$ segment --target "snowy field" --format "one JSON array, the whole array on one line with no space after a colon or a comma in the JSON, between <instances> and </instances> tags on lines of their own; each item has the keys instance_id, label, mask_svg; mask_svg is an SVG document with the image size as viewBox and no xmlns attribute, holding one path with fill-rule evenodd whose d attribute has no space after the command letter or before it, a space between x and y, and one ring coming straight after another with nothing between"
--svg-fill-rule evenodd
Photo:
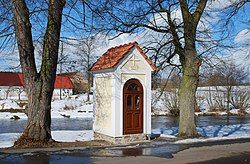
<instances>
[{"instance_id":1,"label":"snowy field","mask_svg":"<svg viewBox=\"0 0 250 164\"><path fill-rule=\"evenodd\" d=\"M54 118L76 118L93 117L93 103L92 94L90 97L90 101L86 101L87 98L86 95L74 95L70 97L62 100L57 99L52 101L51 117ZM20 107L20 105L18 105L18 101L14 100L0 100L0 111L3 110L9 110L13 109L24 110L24 107ZM17 112L0 112L0 119L9 119L13 117L14 115L17 116L22 119L27 119L27 117L25 113Z\"/></svg>"},{"instance_id":2,"label":"snowy field","mask_svg":"<svg viewBox=\"0 0 250 164\"><path fill-rule=\"evenodd\" d=\"M196 112L196 115L204 115L208 114L213 115L227 115L226 109L227 107L227 91L228 87L224 86L219 86L215 87L213 86L207 87L199 87L198 86L196 95L197 101L197 105L200 111L201 112ZM152 93L152 106L153 110L152 115L169 115L172 108L174 106L179 103L178 102L178 92L177 90L167 91L162 92L159 90L153 90ZM229 105L231 115L236 115L240 114L240 110L236 107L243 106L244 106L245 110L246 113L250 114L250 86L233 86L230 92L231 97L230 99L231 101ZM211 109L216 109L214 110Z\"/></svg>"}]
</instances>

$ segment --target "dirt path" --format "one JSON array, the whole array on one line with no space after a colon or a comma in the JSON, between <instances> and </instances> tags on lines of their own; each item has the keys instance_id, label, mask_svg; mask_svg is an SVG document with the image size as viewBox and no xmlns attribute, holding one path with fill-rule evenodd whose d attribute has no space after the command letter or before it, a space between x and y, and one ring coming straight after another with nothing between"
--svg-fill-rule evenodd
<instances>
[{"instance_id":1,"label":"dirt path","mask_svg":"<svg viewBox=\"0 0 250 164\"><path fill-rule=\"evenodd\" d=\"M176 164L193 163L212 160L221 158L226 157L231 157L237 155L245 154L244 159L246 156L250 156L250 142L246 142L248 143L241 143L233 144L221 145L207 146L190 148L183 151L179 152L176 154L174 154L174 158L170 159L148 156L126 157L98 157L92 158L93 163L100 164L117 164L115 163L124 164L129 164L127 163L136 164L155 164L153 163L162 164Z\"/></svg>"}]
</instances>

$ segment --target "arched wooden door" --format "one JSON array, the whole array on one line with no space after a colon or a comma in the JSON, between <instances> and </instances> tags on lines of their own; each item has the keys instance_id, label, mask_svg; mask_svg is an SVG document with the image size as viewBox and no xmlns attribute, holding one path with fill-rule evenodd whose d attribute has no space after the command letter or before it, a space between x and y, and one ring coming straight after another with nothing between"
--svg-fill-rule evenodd
<instances>
[{"instance_id":1,"label":"arched wooden door","mask_svg":"<svg viewBox=\"0 0 250 164\"><path fill-rule=\"evenodd\" d=\"M131 134L142 133L143 131L143 88L139 80L135 79L129 79L125 84L123 90L123 133L126 134Z\"/></svg>"}]
</instances>

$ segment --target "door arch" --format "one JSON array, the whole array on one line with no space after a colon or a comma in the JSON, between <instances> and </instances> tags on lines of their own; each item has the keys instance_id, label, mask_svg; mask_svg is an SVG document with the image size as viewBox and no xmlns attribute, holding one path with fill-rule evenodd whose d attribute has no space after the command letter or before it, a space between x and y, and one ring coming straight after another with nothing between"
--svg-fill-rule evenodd
<instances>
[{"instance_id":1,"label":"door arch","mask_svg":"<svg viewBox=\"0 0 250 164\"><path fill-rule=\"evenodd\" d=\"M133 134L142 133L143 131L143 87L139 80L135 79L129 79L125 84L123 88L123 134Z\"/></svg>"}]
</instances>

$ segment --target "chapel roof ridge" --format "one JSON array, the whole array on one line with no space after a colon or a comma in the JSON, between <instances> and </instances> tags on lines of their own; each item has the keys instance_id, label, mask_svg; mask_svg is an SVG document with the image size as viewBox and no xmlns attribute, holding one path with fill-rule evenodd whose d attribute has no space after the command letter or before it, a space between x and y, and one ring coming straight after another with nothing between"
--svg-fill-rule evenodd
<instances>
[{"instance_id":1,"label":"chapel roof ridge","mask_svg":"<svg viewBox=\"0 0 250 164\"><path fill-rule=\"evenodd\" d=\"M139 42L134 41L128 43L112 47L107 50L92 66L89 70L91 71L104 70L102 69L114 68L131 50L132 48L136 48L141 54L155 72L156 68L157 69L153 62L150 59L142 49L138 43Z\"/></svg>"},{"instance_id":2,"label":"chapel roof ridge","mask_svg":"<svg viewBox=\"0 0 250 164\"><path fill-rule=\"evenodd\" d=\"M137 45L139 44L135 41L131 42L129 42L124 44L115 46L108 49L107 51L119 48L131 45L131 46L137 44Z\"/></svg>"}]
</instances>

